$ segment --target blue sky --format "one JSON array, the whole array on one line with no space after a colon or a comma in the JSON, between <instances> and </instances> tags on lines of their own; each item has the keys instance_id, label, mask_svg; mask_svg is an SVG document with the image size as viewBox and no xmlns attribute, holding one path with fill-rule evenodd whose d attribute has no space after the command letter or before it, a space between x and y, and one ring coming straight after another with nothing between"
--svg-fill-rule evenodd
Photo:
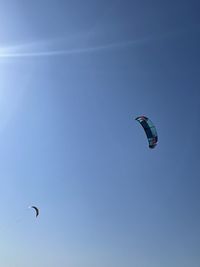
<instances>
[{"instance_id":1,"label":"blue sky","mask_svg":"<svg viewBox=\"0 0 200 267\"><path fill-rule=\"evenodd\" d=\"M200 30L199 5L198 1L83 1L79 0L67 1L2 1L0 3L1 26L0 31L0 175L1 182L0 193L1 218L0 223L0 265L6 267L67 267L133 267L199 267L200 262L199 147L199 131L200 69L199 64ZM159 145L153 150L149 149L143 128L133 119L139 115L148 115L156 125L159 136ZM40 208L41 214L36 221L33 211L27 207L32 204Z\"/></svg>"}]
</instances>

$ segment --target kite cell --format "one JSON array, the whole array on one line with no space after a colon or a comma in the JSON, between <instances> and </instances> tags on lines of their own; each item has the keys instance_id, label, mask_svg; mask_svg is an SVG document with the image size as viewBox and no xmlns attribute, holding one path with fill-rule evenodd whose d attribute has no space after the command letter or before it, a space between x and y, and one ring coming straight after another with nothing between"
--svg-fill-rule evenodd
<instances>
[{"instance_id":1,"label":"kite cell","mask_svg":"<svg viewBox=\"0 0 200 267\"><path fill-rule=\"evenodd\" d=\"M148 139L149 144L149 148L155 148L155 145L156 147L158 141L158 137L156 129L154 125L151 120L144 116L140 116L135 119L136 120L142 125L142 126L145 132Z\"/></svg>"}]
</instances>

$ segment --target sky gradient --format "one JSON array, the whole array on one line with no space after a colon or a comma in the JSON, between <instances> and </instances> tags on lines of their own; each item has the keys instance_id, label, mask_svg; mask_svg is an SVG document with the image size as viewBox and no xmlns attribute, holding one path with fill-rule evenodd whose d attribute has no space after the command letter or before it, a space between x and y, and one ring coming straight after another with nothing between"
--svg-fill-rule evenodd
<instances>
[{"instance_id":1,"label":"sky gradient","mask_svg":"<svg viewBox=\"0 0 200 267\"><path fill-rule=\"evenodd\" d=\"M0 224L0 266L5 267L151 267L200 267L200 197L199 160L200 64L200 6L199 1L148 1L74 0L44 1L1 0L0 5L1 26L0 31L0 202L1 217ZM152 119L157 128L159 139L158 147L150 151L143 129L134 119L140 115L145 115ZM30 205L38 206L42 212L36 220Z\"/></svg>"}]
</instances>

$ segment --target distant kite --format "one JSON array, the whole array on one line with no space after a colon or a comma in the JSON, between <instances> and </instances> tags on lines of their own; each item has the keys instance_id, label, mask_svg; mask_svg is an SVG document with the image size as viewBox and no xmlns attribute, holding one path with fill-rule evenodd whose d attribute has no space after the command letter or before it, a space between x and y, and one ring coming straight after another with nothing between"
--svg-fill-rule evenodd
<instances>
[{"instance_id":1,"label":"distant kite","mask_svg":"<svg viewBox=\"0 0 200 267\"><path fill-rule=\"evenodd\" d=\"M35 206L31 206L31 209L32 207L35 211L36 213L36 219L38 217L39 213L39 209Z\"/></svg>"},{"instance_id":2,"label":"distant kite","mask_svg":"<svg viewBox=\"0 0 200 267\"><path fill-rule=\"evenodd\" d=\"M149 144L149 148L155 148L155 145L156 147L158 141L158 137L156 129L154 125L151 120L144 116L140 116L135 119L136 120L142 125L142 126L145 132L148 139Z\"/></svg>"}]
</instances>

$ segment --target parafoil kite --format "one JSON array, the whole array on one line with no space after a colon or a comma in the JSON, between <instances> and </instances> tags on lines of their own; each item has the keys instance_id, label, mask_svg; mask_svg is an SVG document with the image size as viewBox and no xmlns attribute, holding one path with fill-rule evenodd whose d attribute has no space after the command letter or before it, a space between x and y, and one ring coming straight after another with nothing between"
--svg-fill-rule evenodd
<instances>
[{"instance_id":1,"label":"parafoil kite","mask_svg":"<svg viewBox=\"0 0 200 267\"><path fill-rule=\"evenodd\" d=\"M136 120L142 125L142 126L145 132L148 139L149 144L149 148L155 148L155 145L156 147L158 141L158 137L156 129L154 125L150 119L144 116L140 116L135 119Z\"/></svg>"},{"instance_id":2,"label":"parafoil kite","mask_svg":"<svg viewBox=\"0 0 200 267\"><path fill-rule=\"evenodd\" d=\"M34 209L36 213L36 217L38 217L39 213L39 209L35 206L32 206L30 207Z\"/></svg>"}]
</instances>

